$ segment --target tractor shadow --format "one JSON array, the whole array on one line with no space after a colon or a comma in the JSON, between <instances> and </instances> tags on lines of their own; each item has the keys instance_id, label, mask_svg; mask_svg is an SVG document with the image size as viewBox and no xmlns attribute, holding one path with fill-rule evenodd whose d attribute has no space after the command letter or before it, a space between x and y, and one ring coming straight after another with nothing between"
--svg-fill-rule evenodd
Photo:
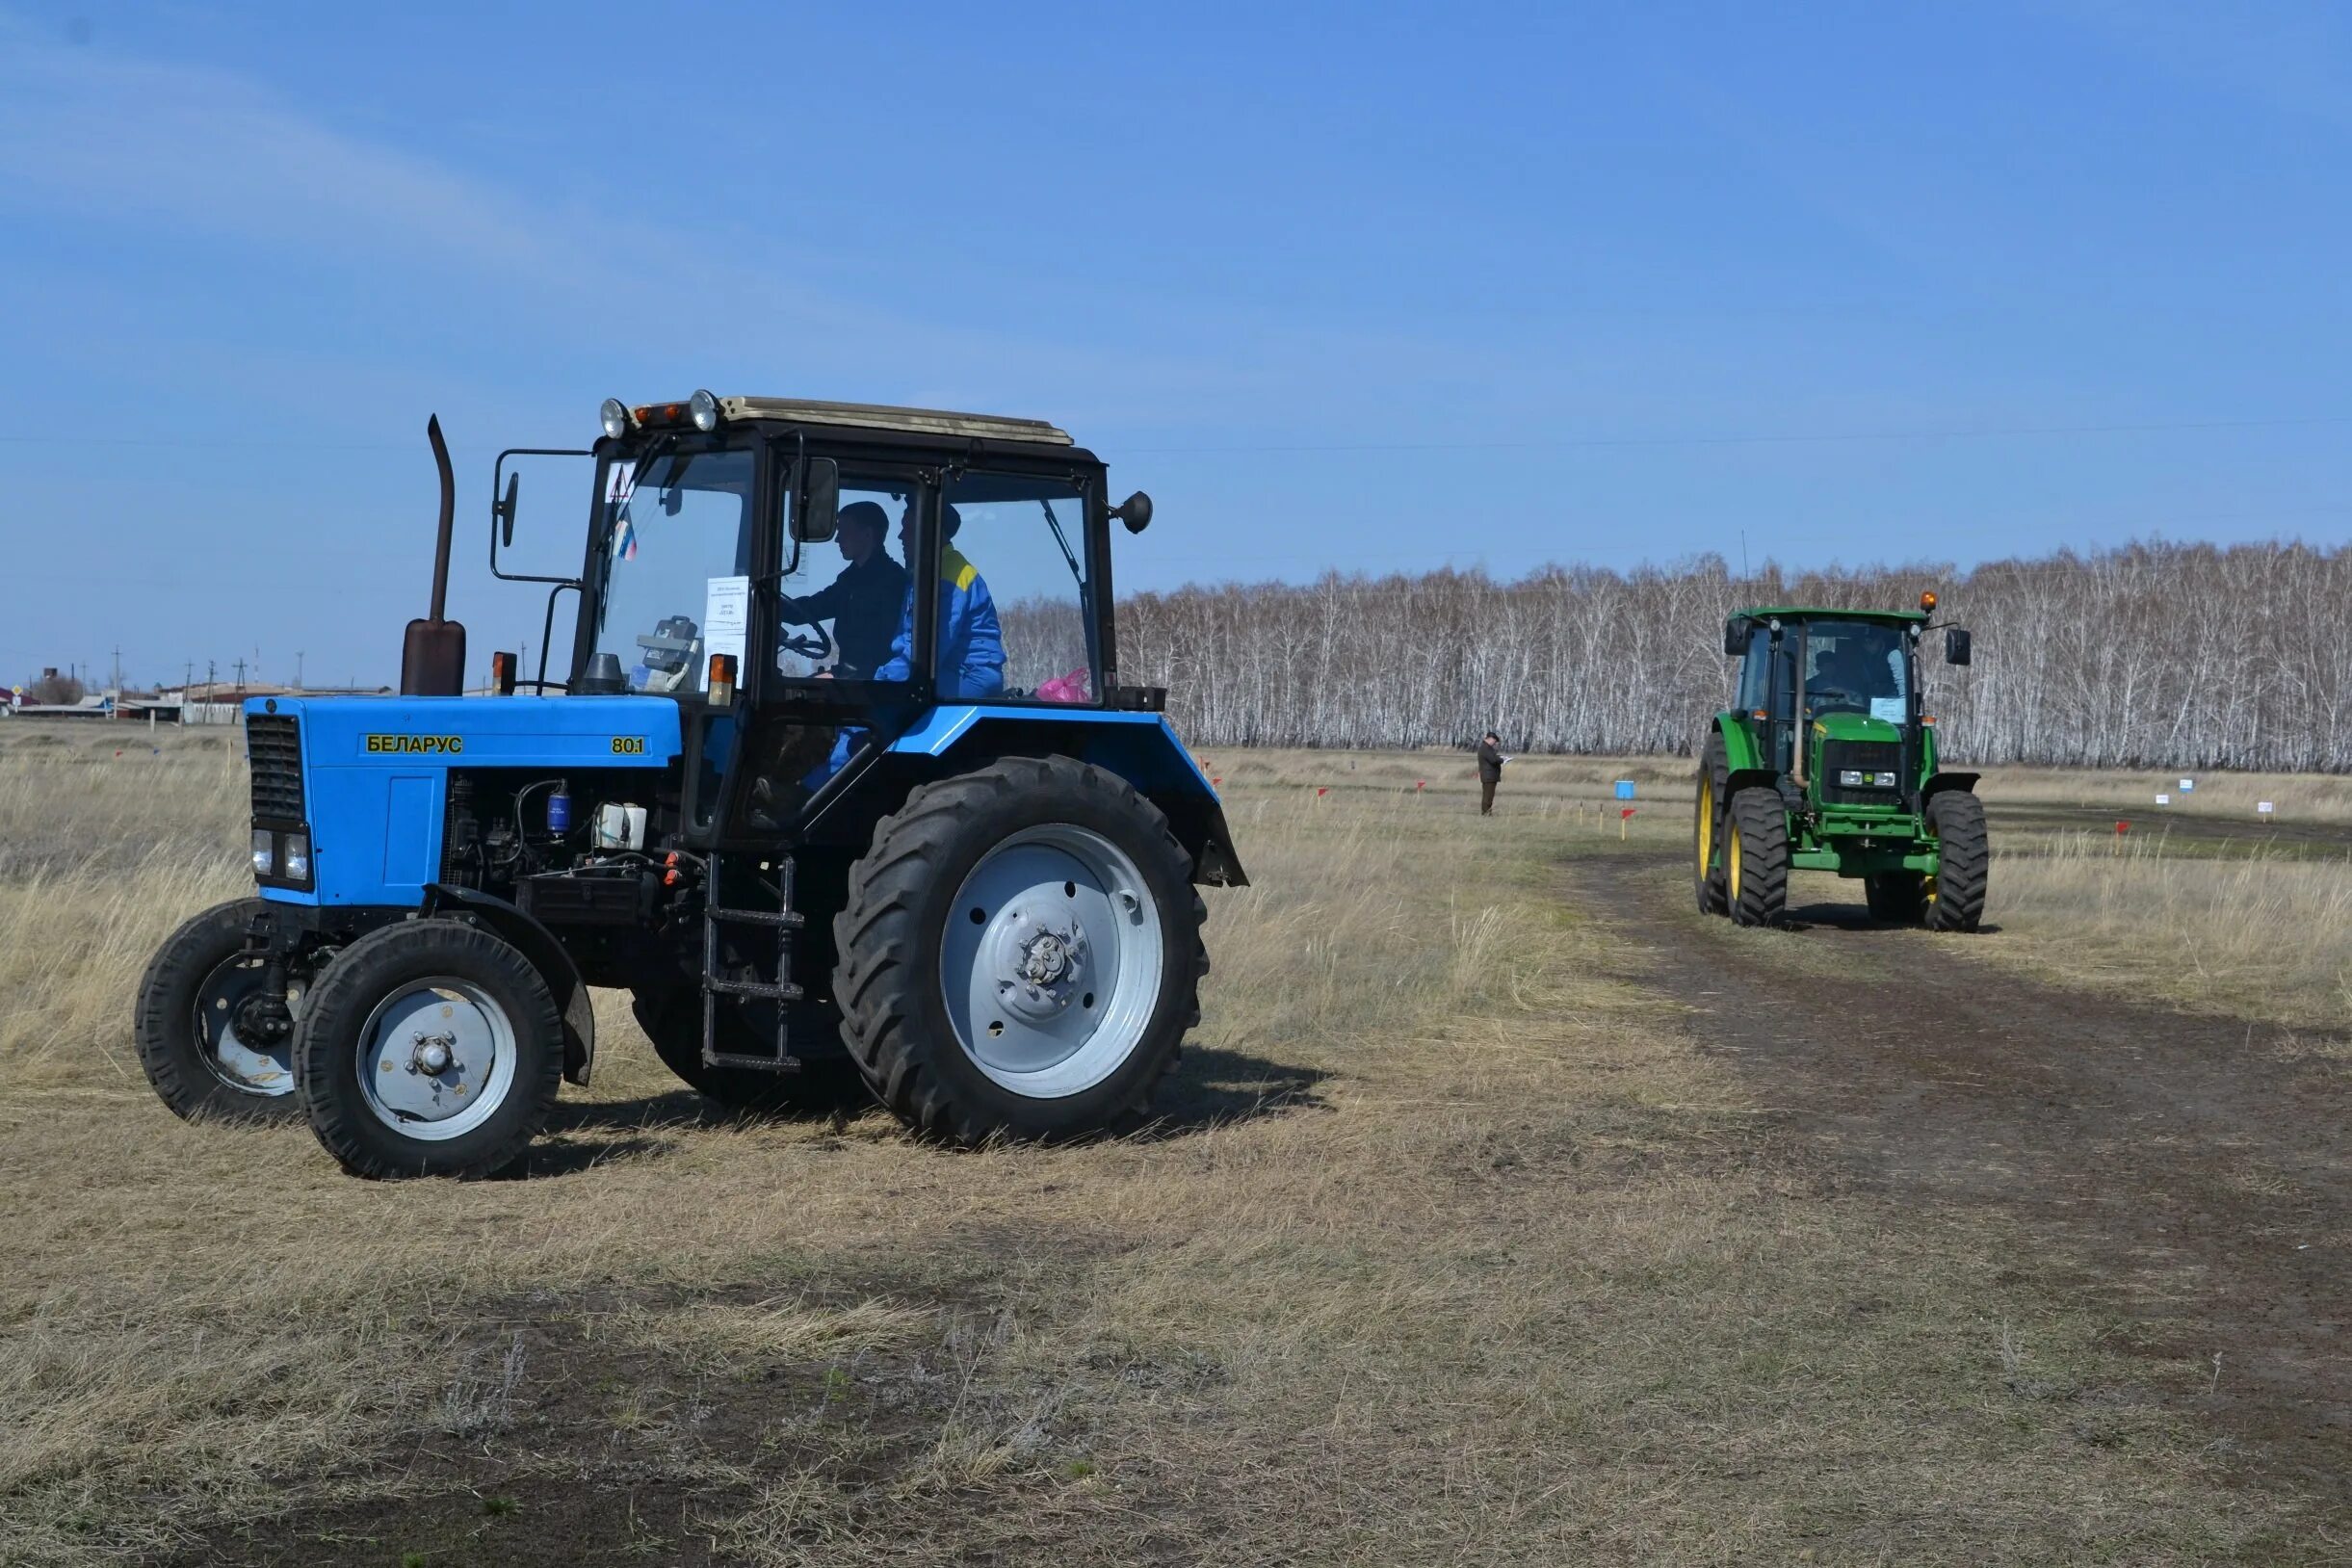
<instances>
[{"instance_id":1,"label":"tractor shadow","mask_svg":"<svg viewBox=\"0 0 2352 1568\"><path fill-rule=\"evenodd\" d=\"M1919 930L1917 926L1880 921L1871 916L1867 905L1861 903L1821 902L1803 905L1790 904L1786 917L1786 928L1794 931L1822 928L1863 935L1893 935ZM1978 935L1999 933L2000 927L1986 922L1978 928Z\"/></svg>"},{"instance_id":2,"label":"tractor shadow","mask_svg":"<svg viewBox=\"0 0 2352 1568\"><path fill-rule=\"evenodd\" d=\"M874 1109L873 1100L856 1088L804 1109L756 1112L721 1106L682 1085L657 1094L602 1102L559 1101L542 1138L496 1179L532 1180L576 1175L614 1160L660 1157L675 1152L691 1133L757 1121L840 1127ZM1331 1109L1317 1087L1329 1075L1321 1069L1277 1062L1242 1052L1187 1045L1174 1075L1154 1097L1151 1119L1131 1137L1157 1141L1270 1116Z\"/></svg>"},{"instance_id":3,"label":"tractor shadow","mask_svg":"<svg viewBox=\"0 0 2352 1568\"><path fill-rule=\"evenodd\" d=\"M1154 1117L1138 1137L1153 1139L1182 1137L1218 1127L1302 1111L1328 1111L1332 1108L1316 1087L1331 1075L1321 1069L1277 1062L1256 1056L1219 1048L1187 1045L1173 1077L1153 1099Z\"/></svg>"}]
</instances>

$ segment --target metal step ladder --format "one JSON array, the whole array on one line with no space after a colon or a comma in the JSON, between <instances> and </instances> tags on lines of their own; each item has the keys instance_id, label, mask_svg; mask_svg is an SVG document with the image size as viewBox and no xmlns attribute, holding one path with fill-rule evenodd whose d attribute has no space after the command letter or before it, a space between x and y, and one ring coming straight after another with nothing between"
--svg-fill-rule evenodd
<instances>
[{"instance_id":1,"label":"metal step ladder","mask_svg":"<svg viewBox=\"0 0 2352 1568\"><path fill-rule=\"evenodd\" d=\"M806 917L793 907L795 867L790 855L774 861L775 886L771 889L754 872L750 879L764 892L775 896L774 910L729 907L722 902L721 876L725 856L715 851L708 857L704 898L702 978L703 1006L701 1057L704 1065L772 1072L797 1072L802 1064L789 1050L789 1005L801 999L802 988L791 982L794 933L804 927ZM775 1009L775 1051L772 1057L729 1053L719 1049L717 1032L719 999L722 996L770 1001ZM771 928L776 938L776 980L728 979L722 975L722 925Z\"/></svg>"}]
</instances>

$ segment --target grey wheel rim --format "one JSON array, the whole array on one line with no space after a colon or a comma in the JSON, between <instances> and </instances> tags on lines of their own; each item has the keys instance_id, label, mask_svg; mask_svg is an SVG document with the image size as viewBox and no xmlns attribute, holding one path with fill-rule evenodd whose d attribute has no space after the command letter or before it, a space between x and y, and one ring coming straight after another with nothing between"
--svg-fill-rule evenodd
<instances>
[{"instance_id":1,"label":"grey wheel rim","mask_svg":"<svg viewBox=\"0 0 2352 1568\"><path fill-rule=\"evenodd\" d=\"M218 965L199 985L193 1006L194 1031L201 1062L219 1083L240 1093L265 1099L281 1097L294 1092L292 1030L276 1040L248 1040L240 1032L240 1020L248 1004L262 992L266 974L265 960L242 953ZM289 985L288 1006L299 1019L300 991Z\"/></svg>"},{"instance_id":2,"label":"grey wheel rim","mask_svg":"<svg viewBox=\"0 0 2352 1568\"><path fill-rule=\"evenodd\" d=\"M941 980L949 1019L967 1057L992 1083L1026 1097L1050 1100L1083 1092L1111 1076L1140 1046L1157 1008L1164 965L1160 911L1135 861L1102 834L1073 824L1054 823L1021 830L993 847L967 875L949 908L942 944Z\"/></svg>"},{"instance_id":3,"label":"grey wheel rim","mask_svg":"<svg viewBox=\"0 0 2352 1568\"><path fill-rule=\"evenodd\" d=\"M460 1137L486 1122L510 1094L517 1071L516 1032L507 1010L477 984L452 977L436 977L402 984L375 1007L358 1034L355 1061L360 1096L374 1117L405 1137L439 1142Z\"/></svg>"}]
</instances>

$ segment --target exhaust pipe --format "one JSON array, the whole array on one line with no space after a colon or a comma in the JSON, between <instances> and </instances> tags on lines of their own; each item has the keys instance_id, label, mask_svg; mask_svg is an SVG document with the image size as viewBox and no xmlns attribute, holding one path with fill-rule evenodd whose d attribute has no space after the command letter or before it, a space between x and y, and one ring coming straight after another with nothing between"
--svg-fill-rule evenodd
<instances>
[{"instance_id":1,"label":"exhaust pipe","mask_svg":"<svg viewBox=\"0 0 2352 1568\"><path fill-rule=\"evenodd\" d=\"M462 624L443 618L455 511L455 474L436 414L429 417L428 433L438 470L440 497L436 546L429 617L410 620L405 630L400 693L405 696L454 696L461 694L465 655L465 631Z\"/></svg>"}]
</instances>

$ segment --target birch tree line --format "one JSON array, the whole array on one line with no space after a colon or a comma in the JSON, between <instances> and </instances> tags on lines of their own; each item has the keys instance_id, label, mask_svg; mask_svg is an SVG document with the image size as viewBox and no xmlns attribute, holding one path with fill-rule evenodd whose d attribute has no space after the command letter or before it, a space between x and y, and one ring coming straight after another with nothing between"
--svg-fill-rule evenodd
<instances>
[{"instance_id":1,"label":"birch tree line","mask_svg":"<svg viewBox=\"0 0 2352 1568\"><path fill-rule=\"evenodd\" d=\"M1979 763L2343 771L2352 759L2352 550L2272 542L2226 547L2158 542L1985 564L1967 572L1937 565L1734 574L1719 556L1633 572L1554 566L1513 583L1454 571L1373 579L1332 575L1311 585L1231 585L1131 595L1117 608L1121 682L1166 687L1170 716L1190 743L1364 748L1468 744L1491 725L1512 750L1687 754L1708 717L1727 703L1735 666L1720 653L1724 615L1745 606L1798 603L1842 608L1909 609L1923 588L1939 592L1939 618L1973 630L1973 664L1945 667L1938 635L1924 640L1923 676L1948 756Z\"/></svg>"}]
</instances>

